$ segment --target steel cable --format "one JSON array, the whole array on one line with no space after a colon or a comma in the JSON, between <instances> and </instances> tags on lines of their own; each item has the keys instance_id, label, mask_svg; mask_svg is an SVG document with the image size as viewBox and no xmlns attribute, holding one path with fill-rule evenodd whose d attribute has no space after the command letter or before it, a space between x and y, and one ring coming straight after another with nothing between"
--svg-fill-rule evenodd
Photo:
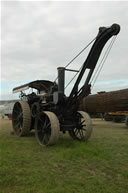
<instances>
[{"instance_id":1,"label":"steel cable","mask_svg":"<svg viewBox=\"0 0 128 193\"><path fill-rule=\"evenodd\" d=\"M93 41L95 41L96 37L86 45L74 58L63 68L66 68L77 58L90 46L91 43L92 45ZM58 75L54 81L54 82L58 79ZM81 68L80 67L80 69L81 69ZM67 86L66 85L66 87L67 87Z\"/></svg>"},{"instance_id":2,"label":"steel cable","mask_svg":"<svg viewBox=\"0 0 128 193\"><path fill-rule=\"evenodd\" d=\"M104 55L95 73L91 81L90 82L91 85L92 83L93 82L92 88L93 88L98 77L101 71L108 56L110 52L110 50L111 50L114 43L116 39L116 35L115 37L113 37ZM94 83L93 81L94 80Z\"/></svg>"}]
</instances>

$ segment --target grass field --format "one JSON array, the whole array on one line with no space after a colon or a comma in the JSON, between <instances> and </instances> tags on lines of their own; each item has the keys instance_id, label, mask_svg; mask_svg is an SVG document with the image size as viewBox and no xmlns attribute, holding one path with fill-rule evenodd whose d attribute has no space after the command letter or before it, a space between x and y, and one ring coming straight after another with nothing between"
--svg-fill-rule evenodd
<instances>
[{"instance_id":1,"label":"grass field","mask_svg":"<svg viewBox=\"0 0 128 193\"><path fill-rule=\"evenodd\" d=\"M28 137L19 138L14 135L10 135L11 130L11 121L7 120L0 120L0 189L0 193L128 193L128 130L123 123L104 122L103 120L93 120L93 135L87 143L79 142L73 140L67 135L62 135L56 145L46 148L42 148L37 142L33 133Z\"/></svg>"}]
</instances>

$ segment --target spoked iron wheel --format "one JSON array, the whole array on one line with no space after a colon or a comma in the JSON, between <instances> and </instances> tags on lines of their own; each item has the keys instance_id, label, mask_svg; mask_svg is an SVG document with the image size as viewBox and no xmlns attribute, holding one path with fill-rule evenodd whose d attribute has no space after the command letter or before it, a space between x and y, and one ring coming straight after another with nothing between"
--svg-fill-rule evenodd
<instances>
[{"instance_id":1,"label":"spoked iron wheel","mask_svg":"<svg viewBox=\"0 0 128 193\"><path fill-rule=\"evenodd\" d=\"M31 115L30 108L28 103L24 101L19 101L15 103L13 108L12 117L12 123L13 129L17 136L20 136L18 137L28 135L30 130L31 124Z\"/></svg>"},{"instance_id":2,"label":"spoked iron wheel","mask_svg":"<svg viewBox=\"0 0 128 193\"><path fill-rule=\"evenodd\" d=\"M59 125L59 121L55 114L51 112L46 111L42 111L44 112L41 112L36 121L35 128L36 126L35 131L36 137L40 145L45 146L55 144L59 137L59 133L60 129Z\"/></svg>"},{"instance_id":3,"label":"spoked iron wheel","mask_svg":"<svg viewBox=\"0 0 128 193\"><path fill-rule=\"evenodd\" d=\"M92 122L90 117L87 113L82 111L78 111L76 117L77 122L78 120L77 125L77 127L69 131L70 136L74 139L81 141L86 141L90 138L92 131Z\"/></svg>"}]
</instances>

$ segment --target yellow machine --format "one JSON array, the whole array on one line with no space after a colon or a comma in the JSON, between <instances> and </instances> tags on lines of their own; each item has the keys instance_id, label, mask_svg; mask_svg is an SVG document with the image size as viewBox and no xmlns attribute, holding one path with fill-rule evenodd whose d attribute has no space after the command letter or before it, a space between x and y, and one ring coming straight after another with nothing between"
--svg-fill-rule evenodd
<instances>
[{"instance_id":1,"label":"yellow machine","mask_svg":"<svg viewBox=\"0 0 128 193\"><path fill-rule=\"evenodd\" d=\"M125 121L127 128L128 126L128 111L120 111L116 112L111 112L105 113L104 119L107 121L121 122Z\"/></svg>"}]
</instances>

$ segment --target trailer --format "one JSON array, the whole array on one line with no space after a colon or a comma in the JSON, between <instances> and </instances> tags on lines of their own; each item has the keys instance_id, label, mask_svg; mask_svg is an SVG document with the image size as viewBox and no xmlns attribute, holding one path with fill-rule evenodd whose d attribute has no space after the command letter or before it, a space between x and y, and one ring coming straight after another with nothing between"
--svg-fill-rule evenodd
<instances>
[{"instance_id":1,"label":"trailer","mask_svg":"<svg viewBox=\"0 0 128 193\"><path fill-rule=\"evenodd\" d=\"M79 109L88 112L93 118L94 116L96 117L98 116L104 118L105 121L112 121L120 123L121 122L126 122L128 114L128 89L121 89L123 90L119 90L107 92L103 91L96 94L90 95L82 99Z\"/></svg>"}]
</instances>

